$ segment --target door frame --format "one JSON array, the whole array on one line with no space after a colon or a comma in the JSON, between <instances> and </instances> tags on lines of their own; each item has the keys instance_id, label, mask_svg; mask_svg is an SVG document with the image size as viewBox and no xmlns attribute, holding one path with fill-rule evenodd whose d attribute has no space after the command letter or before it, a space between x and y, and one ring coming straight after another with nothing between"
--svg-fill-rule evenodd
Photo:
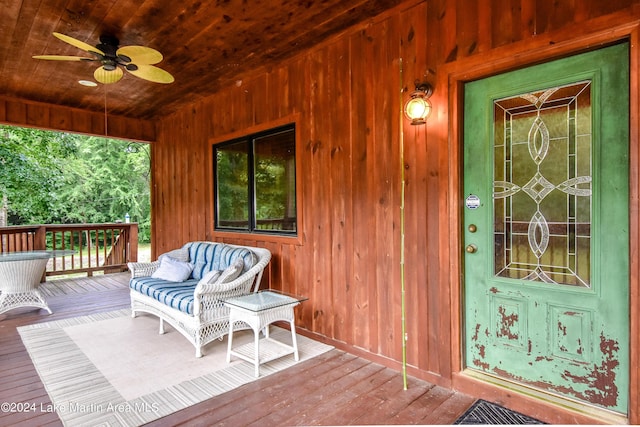
<instances>
[{"instance_id":1,"label":"door frame","mask_svg":"<svg viewBox=\"0 0 640 427\"><path fill-rule=\"evenodd\" d=\"M442 66L438 71L436 90L448 94L449 132L446 151L448 155L448 215L442 219L444 229L449 229L449 240L440 252L448 254L450 270L449 281L451 285L451 368L453 389L502 404L510 408L534 417L539 413L546 421L561 424L578 423L591 423L595 420L618 424L629 423L640 424L640 280L640 263L637 258L640 251L640 151L638 145L640 138L639 114L640 20L632 21L627 14L614 16L619 21L597 20L570 26L560 31L538 36L525 42L520 42ZM630 149L629 190L630 229L629 234L630 298L629 413L627 418L601 410L581 406L575 411L560 407L551 397L533 393L530 389L514 387L512 383L489 382L487 378L470 375L463 370L463 285L463 211L464 207L462 166L463 158L463 142L464 83L471 81L603 47L627 39L630 43L629 145Z\"/></svg>"}]
</instances>

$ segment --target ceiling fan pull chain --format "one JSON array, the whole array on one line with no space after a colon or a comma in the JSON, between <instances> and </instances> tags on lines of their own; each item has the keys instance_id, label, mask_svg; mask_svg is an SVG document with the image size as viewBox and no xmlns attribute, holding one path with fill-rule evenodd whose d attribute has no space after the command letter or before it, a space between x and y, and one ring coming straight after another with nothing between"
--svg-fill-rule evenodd
<instances>
[{"instance_id":1,"label":"ceiling fan pull chain","mask_svg":"<svg viewBox=\"0 0 640 427\"><path fill-rule=\"evenodd\" d=\"M103 85L104 87L104 124L105 136L108 136L108 124L107 105L107 85Z\"/></svg>"}]
</instances>

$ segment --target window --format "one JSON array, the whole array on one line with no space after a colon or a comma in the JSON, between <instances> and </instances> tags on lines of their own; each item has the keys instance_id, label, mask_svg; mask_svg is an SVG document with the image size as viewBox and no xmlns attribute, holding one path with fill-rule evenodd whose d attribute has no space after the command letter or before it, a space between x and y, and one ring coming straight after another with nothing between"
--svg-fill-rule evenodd
<instances>
[{"instance_id":1,"label":"window","mask_svg":"<svg viewBox=\"0 0 640 427\"><path fill-rule=\"evenodd\" d=\"M292 124L214 145L214 164L216 212L215 221L215 230L258 232L295 235L297 231L295 167L295 126Z\"/></svg>"}]
</instances>

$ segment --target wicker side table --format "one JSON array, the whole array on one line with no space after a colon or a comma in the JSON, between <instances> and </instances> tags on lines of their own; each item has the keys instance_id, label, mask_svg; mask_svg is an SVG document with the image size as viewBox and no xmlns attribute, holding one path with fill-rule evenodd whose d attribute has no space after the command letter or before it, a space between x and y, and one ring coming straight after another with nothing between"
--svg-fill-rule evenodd
<instances>
[{"instance_id":1,"label":"wicker side table","mask_svg":"<svg viewBox=\"0 0 640 427\"><path fill-rule=\"evenodd\" d=\"M259 365L293 353L295 361L299 361L299 356L295 330L294 307L308 298L287 295L271 291L262 291L253 294L227 299L224 303L230 309L227 362L231 362L231 355L253 363L255 368L255 376L259 378ZM233 348L233 334L235 322L243 322L250 326L254 333L254 342ZM269 337L269 325L277 321L284 321L290 323L292 345L286 344ZM264 331L265 338L260 339L260 331Z\"/></svg>"},{"instance_id":2,"label":"wicker side table","mask_svg":"<svg viewBox=\"0 0 640 427\"><path fill-rule=\"evenodd\" d=\"M35 307L45 309L51 314L52 312L43 296L38 289L41 280L46 268L49 258L68 255L75 251L26 251L22 252L0 253L0 314L13 309L23 307Z\"/></svg>"}]
</instances>

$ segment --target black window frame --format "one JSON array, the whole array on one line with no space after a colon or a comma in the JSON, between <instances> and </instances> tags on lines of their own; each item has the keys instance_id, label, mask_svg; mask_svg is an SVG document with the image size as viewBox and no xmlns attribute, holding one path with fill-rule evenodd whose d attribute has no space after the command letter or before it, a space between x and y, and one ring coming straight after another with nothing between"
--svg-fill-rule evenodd
<instances>
[{"instance_id":1,"label":"black window frame","mask_svg":"<svg viewBox=\"0 0 640 427\"><path fill-rule=\"evenodd\" d=\"M261 131L252 133L239 137L213 144L212 151L213 161L214 219L214 231L219 232L252 233L292 237L298 237L299 219L298 210L297 147L296 123L290 123ZM256 155L255 144L256 140L285 132L292 132L294 140L293 144L294 174L293 195L295 202L295 215L294 230L271 230L258 228L256 214L257 206L255 178L255 159ZM248 210L247 227L220 226L219 197L217 153L219 149L229 146L242 143L246 145L247 163L247 198Z\"/></svg>"}]
</instances>

